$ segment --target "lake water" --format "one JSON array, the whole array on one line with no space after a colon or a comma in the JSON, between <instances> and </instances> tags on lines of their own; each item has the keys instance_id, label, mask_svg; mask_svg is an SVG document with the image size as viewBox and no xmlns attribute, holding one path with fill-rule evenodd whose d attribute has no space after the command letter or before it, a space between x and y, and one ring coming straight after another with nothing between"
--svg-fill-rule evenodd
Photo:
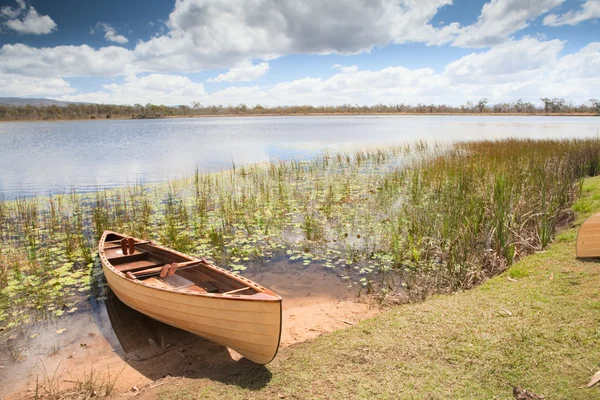
<instances>
[{"instance_id":1,"label":"lake water","mask_svg":"<svg viewBox=\"0 0 600 400\"><path fill-rule=\"evenodd\" d=\"M268 117L81 121L65 122L26 122L0 123L0 198L67 192L71 190L86 191L118 186L136 182L156 182L179 177L192 175L196 168L204 172L216 171L247 163L298 157L308 157L323 151L347 151L367 146L376 146L420 140L448 141L514 137L521 138L581 138L595 136L600 128L600 119L593 117L493 117L459 116L337 116L333 117Z\"/></svg>"}]
</instances>

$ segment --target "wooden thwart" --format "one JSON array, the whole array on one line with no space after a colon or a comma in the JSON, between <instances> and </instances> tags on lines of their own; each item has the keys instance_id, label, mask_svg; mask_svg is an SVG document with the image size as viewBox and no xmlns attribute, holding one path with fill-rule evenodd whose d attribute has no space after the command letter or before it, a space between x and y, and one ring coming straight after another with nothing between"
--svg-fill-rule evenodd
<instances>
[{"instance_id":1,"label":"wooden thwart","mask_svg":"<svg viewBox=\"0 0 600 400\"><path fill-rule=\"evenodd\" d=\"M135 276L137 274L142 274L148 270L157 268L161 268L162 264L159 264L149 261L140 260L140 261L133 262L122 265L116 265L115 268L121 272L125 273L126 272L133 272Z\"/></svg>"},{"instance_id":2,"label":"wooden thwart","mask_svg":"<svg viewBox=\"0 0 600 400\"><path fill-rule=\"evenodd\" d=\"M110 245L108 246L104 246L105 251L106 250L116 248L122 248L120 239L119 241L114 241L119 243L117 244ZM134 242L134 245L142 245L151 243L151 241L140 241L138 242ZM113 242L106 242L109 243L115 243Z\"/></svg>"},{"instance_id":3,"label":"wooden thwart","mask_svg":"<svg viewBox=\"0 0 600 400\"><path fill-rule=\"evenodd\" d=\"M163 263L150 266L146 269L140 270L133 272L133 276L139 277L148 276L158 274L160 275L164 268L169 265L173 268L173 265L176 265L175 269L171 275L175 274L175 270L181 270L186 268L190 268L201 264L204 261L198 260L186 262L180 263L175 263L166 265L162 264ZM162 278L167 275L166 273Z\"/></svg>"},{"instance_id":4,"label":"wooden thwart","mask_svg":"<svg viewBox=\"0 0 600 400\"><path fill-rule=\"evenodd\" d=\"M144 280L145 283L151 284L160 287L170 289L184 289L189 287L194 286L194 283L182 277L175 275L163 278L151 277Z\"/></svg>"},{"instance_id":5,"label":"wooden thwart","mask_svg":"<svg viewBox=\"0 0 600 400\"><path fill-rule=\"evenodd\" d=\"M243 291L250 289L252 289L249 287L245 287L241 288L233 290L223 293L223 295L227 295Z\"/></svg>"}]
</instances>

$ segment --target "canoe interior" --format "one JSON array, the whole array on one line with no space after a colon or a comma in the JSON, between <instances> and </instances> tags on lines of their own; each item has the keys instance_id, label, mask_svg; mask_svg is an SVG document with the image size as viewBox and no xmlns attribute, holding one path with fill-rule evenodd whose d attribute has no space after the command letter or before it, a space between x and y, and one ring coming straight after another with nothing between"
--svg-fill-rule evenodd
<instances>
[{"instance_id":1,"label":"canoe interior","mask_svg":"<svg viewBox=\"0 0 600 400\"><path fill-rule=\"evenodd\" d=\"M183 290L201 293L234 293L245 296L260 293L253 288L253 282L241 282L233 277L208 267L202 263L186 267L178 268L172 276L160 277L160 270L165 264L193 262L195 259L176 254L148 243L143 242L136 244L134 253L124 255L120 245L123 236L112 234L107 235L104 244L104 254L113 267L119 271L125 273L131 272L138 280L156 287L172 290Z\"/></svg>"}]
</instances>

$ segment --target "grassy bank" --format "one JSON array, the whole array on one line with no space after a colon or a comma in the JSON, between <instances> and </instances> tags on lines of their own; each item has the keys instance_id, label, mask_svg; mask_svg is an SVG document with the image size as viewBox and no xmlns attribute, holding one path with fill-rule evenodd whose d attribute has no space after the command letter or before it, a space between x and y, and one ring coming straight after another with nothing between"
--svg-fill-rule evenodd
<instances>
[{"instance_id":1,"label":"grassy bank","mask_svg":"<svg viewBox=\"0 0 600 400\"><path fill-rule=\"evenodd\" d=\"M92 291L101 291L102 283L94 246L103 229L111 229L142 238L148 238L190 254L208 256L222 266L241 272L248 268L267 268L273 258L288 257L300 271L314 262L336 274L350 286L360 286L366 291L376 291L383 301L390 297L406 302L425 298L430 294L470 288L487 277L499 273L523 255L546 248L557 228L571 219L567 210L580 191L583 177L597 174L600 157L600 139L552 141L513 140L461 143L448 147L419 144L345 154L324 155L308 161L271 162L214 174L196 173L192 178L151 186L136 186L88 194L73 194L0 202L0 328L10 329L20 324L73 313Z\"/></svg>"},{"instance_id":2,"label":"grassy bank","mask_svg":"<svg viewBox=\"0 0 600 400\"><path fill-rule=\"evenodd\" d=\"M564 230L546 250L523 259L501 274L473 290L434 297L422 303L395 307L372 319L346 330L325 335L312 342L286 349L266 368L249 366L234 373L223 384L204 379L181 378L151 390L144 390L142 398L173 400L217 398L239 399L368 398L395 399L512 399L512 386L520 385L549 399L600 399L600 388L584 388L591 375L600 369L600 357L597 351L600 345L600 269L597 262L575 260L575 243L577 227L586 217L600 209L600 177L583 182L583 195L572 208L578 215L573 227Z\"/></svg>"}]
</instances>

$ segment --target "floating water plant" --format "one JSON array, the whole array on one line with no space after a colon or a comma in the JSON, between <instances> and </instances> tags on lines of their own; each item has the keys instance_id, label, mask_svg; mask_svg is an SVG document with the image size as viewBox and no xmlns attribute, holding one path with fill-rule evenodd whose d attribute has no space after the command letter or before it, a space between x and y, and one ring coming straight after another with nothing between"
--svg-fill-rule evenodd
<instances>
[{"instance_id":1,"label":"floating water plant","mask_svg":"<svg viewBox=\"0 0 600 400\"><path fill-rule=\"evenodd\" d=\"M581 178L598 173L600 157L600 139L573 140L507 140L458 143L452 146L422 143L341 154L324 154L311 160L274 161L266 164L243 166L219 173L204 174L197 171L188 179L175 180L161 185L134 186L86 194L73 193L0 202L0 327L12 327L28 321L72 313L93 292L103 292L94 245L105 228L152 240L191 254L211 258L219 264L236 272L267 266L270 259L286 257L298 267L318 265L345 278L347 284L392 293L396 287L419 299L432 292L469 288L491 274L499 273L522 255L547 247L558 227L570 218L565 211L581 190Z\"/></svg>"}]
</instances>

